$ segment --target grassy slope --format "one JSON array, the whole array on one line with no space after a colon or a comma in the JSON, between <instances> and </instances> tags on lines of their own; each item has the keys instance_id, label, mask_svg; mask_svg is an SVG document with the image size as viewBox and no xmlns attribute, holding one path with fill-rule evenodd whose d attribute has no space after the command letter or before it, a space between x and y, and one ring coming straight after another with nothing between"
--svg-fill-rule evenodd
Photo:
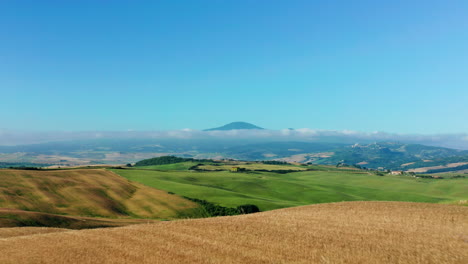
<instances>
[{"instance_id":1,"label":"grassy slope","mask_svg":"<svg viewBox=\"0 0 468 264\"><path fill-rule=\"evenodd\" d=\"M76 231L15 237L0 240L0 263L201 263L438 263L467 263L468 255L468 247L466 233L468 229L468 207L417 203L379 202L346 202L298 207L240 216L162 222L146 225L136 225L119 228Z\"/></svg>"},{"instance_id":2,"label":"grassy slope","mask_svg":"<svg viewBox=\"0 0 468 264\"><path fill-rule=\"evenodd\" d=\"M6 209L0 208L0 237L5 234L5 230L16 230L18 234L25 233L23 234L33 233L36 231L41 231L41 228L48 227L71 229L81 229L107 227L116 227L134 224L140 224L158 221L156 220L145 219L115 218L107 218L85 217L60 215L37 212L26 211L15 209ZM25 227L25 229L21 229L20 227ZM8 231L6 235L10 234Z\"/></svg>"},{"instance_id":3,"label":"grassy slope","mask_svg":"<svg viewBox=\"0 0 468 264\"><path fill-rule=\"evenodd\" d=\"M7 208L41 212L45 213L66 215L120 218L174 218L180 213L199 206L192 202L175 195L171 195L164 191L154 189L138 183L133 183L109 171L100 169L76 169L74 170L58 170L46 171L24 170L0 170L0 208Z\"/></svg>"},{"instance_id":4,"label":"grassy slope","mask_svg":"<svg viewBox=\"0 0 468 264\"><path fill-rule=\"evenodd\" d=\"M203 199L226 206L233 207L242 204L254 204L265 210L316 203L343 201L377 200L427 202L434 203L448 203L467 199L468 179L452 179L440 180L418 179L406 176L376 176L365 172L348 170L336 170L336 169L316 171L298 172L286 174L279 174L266 172L250 173L231 173L226 171L214 172L165 171L146 171L133 169L131 170L113 170L118 174L131 180L143 183L149 186L190 197Z\"/></svg>"}]
</instances>

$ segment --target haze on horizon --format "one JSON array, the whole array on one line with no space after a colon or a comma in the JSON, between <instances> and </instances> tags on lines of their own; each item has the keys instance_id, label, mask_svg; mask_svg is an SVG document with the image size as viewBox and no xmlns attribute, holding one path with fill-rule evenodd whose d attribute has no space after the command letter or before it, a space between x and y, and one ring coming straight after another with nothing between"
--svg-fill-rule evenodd
<instances>
[{"instance_id":1,"label":"haze on horizon","mask_svg":"<svg viewBox=\"0 0 468 264\"><path fill-rule=\"evenodd\" d=\"M213 143L223 141L238 141L243 143L250 142L273 142L277 141L308 142L338 142L352 144L364 144L374 142L394 142L434 146L468 150L468 133L448 134L401 134L382 132L367 132L347 130L325 130L305 128L295 129L290 128L278 130L265 129L248 123L240 122L236 122L220 127L202 130L189 129L156 131L62 131L32 132L0 130L0 146L15 146L53 142L72 142L78 140L82 141L95 140L137 140L139 143L142 140L157 140L161 142L170 141L181 141L189 143L192 140L202 140L206 143Z\"/></svg>"},{"instance_id":2,"label":"haze on horizon","mask_svg":"<svg viewBox=\"0 0 468 264\"><path fill-rule=\"evenodd\" d=\"M456 134L459 142L466 141L468 130L468 71L468 1L393 1L384 3L373 1L207 1L119 1L101 2L93 1L67 2L47 1L3 1L0 5L0 88L3 100L0 106L0 135L22 131L22 133L58 131L167 131L176 131L186 128L201 130L222 125L234 121L246 121L267 129L306 128L313 130L358 131L365 134L380 131L395 134L427 135Z\"/></svg>"}]
</instances>

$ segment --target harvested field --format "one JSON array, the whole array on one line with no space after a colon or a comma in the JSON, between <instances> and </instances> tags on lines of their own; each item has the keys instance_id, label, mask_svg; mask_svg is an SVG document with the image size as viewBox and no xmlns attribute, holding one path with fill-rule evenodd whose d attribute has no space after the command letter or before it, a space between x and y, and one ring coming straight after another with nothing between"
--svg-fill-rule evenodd
<instances>
[{"instance_id":1,"label":"harvested field","mask_svg":"<svg viewBox=\"0 0 468 264\"><path fill-rule=\"evenodd\" d=\"M39 227L16 227L12 228L0 228L0 239L5 238L24 236L29 236L39 234L43 234L59 232L71 231L68 229L59 228Z\"/></svg>"},{"instance_id":2,"label":"harvested field","mask_svg":"<svg viewBox=\"0 0 468 264\"><path fill-rule=\"evenodd\" d=\"M86 230L7 238L0 240L0 263L438 263L468 263L468 208L460 206L418 203L390 202L343 202L341 203L321 204L284 209L248 215L189 220L182 220L129 226L119 228Z\"/></svg>"},{"instance_id":3,"label":"harvested field","mask_svg":"<svg viewBox=\"0 0 468 264\"><path fill-rule=\"evenodd\" d=\"M90 228L113 227L117 227L136 224L140 224L154 222L159 220L143 219L119 218L105 218L89 217L69 216L37 212L25 211L16 209L0 208L0 230L5 230L8 227L24 227L28 226L35 227L56 227L70 229L83 229ZM2 236L2 232L0 231L0 237Z\"/></svg>"},{"instance_id":4,"label":"harvested field","mask_svg":"<svg viewBox=\"0 0 468 264\"><path fill-rule=\"evenodd\" d=\"M120 218L152 218L157 219L176 218L182 213L193 211L198 205L179 196L169 194L165 191L154 189L141 184L132 182L116 174L104 169L78 169L56 170L20 170L0 169L0 208L4 208L63 215Z\"/></svg>"}]
</instances>

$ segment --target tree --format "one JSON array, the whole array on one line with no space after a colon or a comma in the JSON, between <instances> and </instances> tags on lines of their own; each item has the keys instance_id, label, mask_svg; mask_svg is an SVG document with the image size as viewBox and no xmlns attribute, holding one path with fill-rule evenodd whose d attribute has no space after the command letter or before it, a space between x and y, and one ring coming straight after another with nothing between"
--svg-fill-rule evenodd
<instances>
[{"instance_id":1,"label":"tree","mask_svg":"<svg viewBox=\"0 0 468 264\"><path fill-rule=\"evenodd\" d=\"M260 212L260 209L255 205L251 204L247 204L245 205L241 205L237 207L237 210L242 214L248 214L253 213Z\"/></svg>"}]
</instances>

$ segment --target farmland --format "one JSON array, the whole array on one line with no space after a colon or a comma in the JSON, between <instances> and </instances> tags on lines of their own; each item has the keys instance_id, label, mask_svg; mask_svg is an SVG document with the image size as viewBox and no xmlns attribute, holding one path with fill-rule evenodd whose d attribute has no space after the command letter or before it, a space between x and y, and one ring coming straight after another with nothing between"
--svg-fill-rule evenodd
<instances>
[{"instance_id":1,"label":"farmland","mask_svg":"<svg viewBox=\"0 0 468 264\"><path fill-rule=\"evenodd\" d=\"M438 203L457 203L461 200L467 200L468 179L464 178L452 179L424 179L414 178L407 175L388 175L380 176L366 171L347 168L337 168L329 166L281 166L282 168L301 169L308 169L307 171L293 172L283 174L262 170L272 170L277 169L279 165L269 165L265 164L249 166L261 166L261 171L250 171L238 173L229 172L228 167L234 165L224 166L203 165L199 167L225 169L221 171L191 171L182 168L181 162L176 164L162 165L167 167L162 170L156 166L152 167L137 167L112 171L132 181L139 182L148 186L164 190L188 197L207 200L224 206L233 207L243 204L256 204L262 211L267 210L318 203L345 201L404 201ZM168 166L179 167L175 170L167 170ZM242 167L247 165L238 164Z\"/></svg>"},{"instance_id":2,"label":"farmland","mask_svg":"<svg viewBox=\"0 0 468 264\"><path fill-rule=\"evenodd\" d=\"M68 222L72 224L76 222L82 222L79 217L97 217L109 219L130 219L137 218L160 219L172 219L184 214L190 216L192 212L196 213L197 204L175 195L140 184L129 181L107 170L101 169L36 170L9 170L0 170L0 208L6 208L10 210L0 210L0 222L3 226L27 225L28 221L33 225L47 225L46 219L53 224ZM95 222L97 226L111 225L108 220ZM73 219L63 216L73 216ZM94 222L87 219L87 223Z\"/></svg>"},{"instance_id":3,"label":"farmland","mask_svg":"<svg viewBox=\"0 0 468 264\"><path fill-rule=\"evenodd\" d=\"M468 259L468 208L462 206L416 203L388 202L340 202L283 209L247 215L161 222L116 228L73 231L62 231L45 234L36 234L39 230L31 230L31 235L22 233L17 236L12 235L8 238L0 239L0 263L262 263L447 263L465 263Z\"/></svg>"},{"instance_id":4,"label":"farmland","mask_svg":"<svg viewBox=\"0 0 468 264\"><path fill-rule=\"evenodd\" d=\"M14 209L4 208L0 208L0 236L5 229L14 228L18 228L18 231L25 227L27 231L29 227L33 228L34 227L43 228L47 227L73 229L82 229L106 227L116 227L137 224L148 223L158 221L158 220L149 219L127 218L114 218L92 217L74 216L55 214Z\"/></svg>"},{"instance_id":5,"label":"farmland","mask_svg":"<svg viewBox=\"0 0 468 264\"><path fill-rule=\"evenodd\" d=\"M298 166L293 166L287 165L289 166L281 165L273 165L257 163L241 163L239 164L235 164L234 166L240 168L242 168L246 170L259 171L263 170L268 171L301 171L308 170L304 167ZM230 170L233 166L233 165L227 164L220 165L216 164L210 164L208 165L203 165L197 166L197 169L211 171Z\"/></svg>"},{"instance_id":6,"label":"farmland","mask_svg":"<svg viewBox=\"0 0 468 264\"><path fill-rule=\"evenodd\" d=\"M468 182L466 178L415 178L408 175L394 175L371 172L354 168L317 165L267 164L256 162L217 162L186 161L177 163L137 167L124 166L93 168L26 170L0 169L0 227L0 263L250 263L292 262L299 263L465 263L468 257L468 208L466 204ZM207 216L205 208L187 198L207 201L212 204L227 207L227 211L242 205L255 205L265 212L243 215L181 220L176 218L196 218ZM231 171L231 167L244 168L238 172Z\"/></svg>"},{"instance_id":7,"label":"farmland","mask_svg":"<svg viewBox=\"0 0 468 264\"><path fill-rule=\"evenodd\" d=\"M12 237L27 236L38 234L43 234L59 232L71 231L68 229L60 228L38 227L15 227L11 228L0 228L0 239L8 238Z\"/></svg>"}]
</instances>

